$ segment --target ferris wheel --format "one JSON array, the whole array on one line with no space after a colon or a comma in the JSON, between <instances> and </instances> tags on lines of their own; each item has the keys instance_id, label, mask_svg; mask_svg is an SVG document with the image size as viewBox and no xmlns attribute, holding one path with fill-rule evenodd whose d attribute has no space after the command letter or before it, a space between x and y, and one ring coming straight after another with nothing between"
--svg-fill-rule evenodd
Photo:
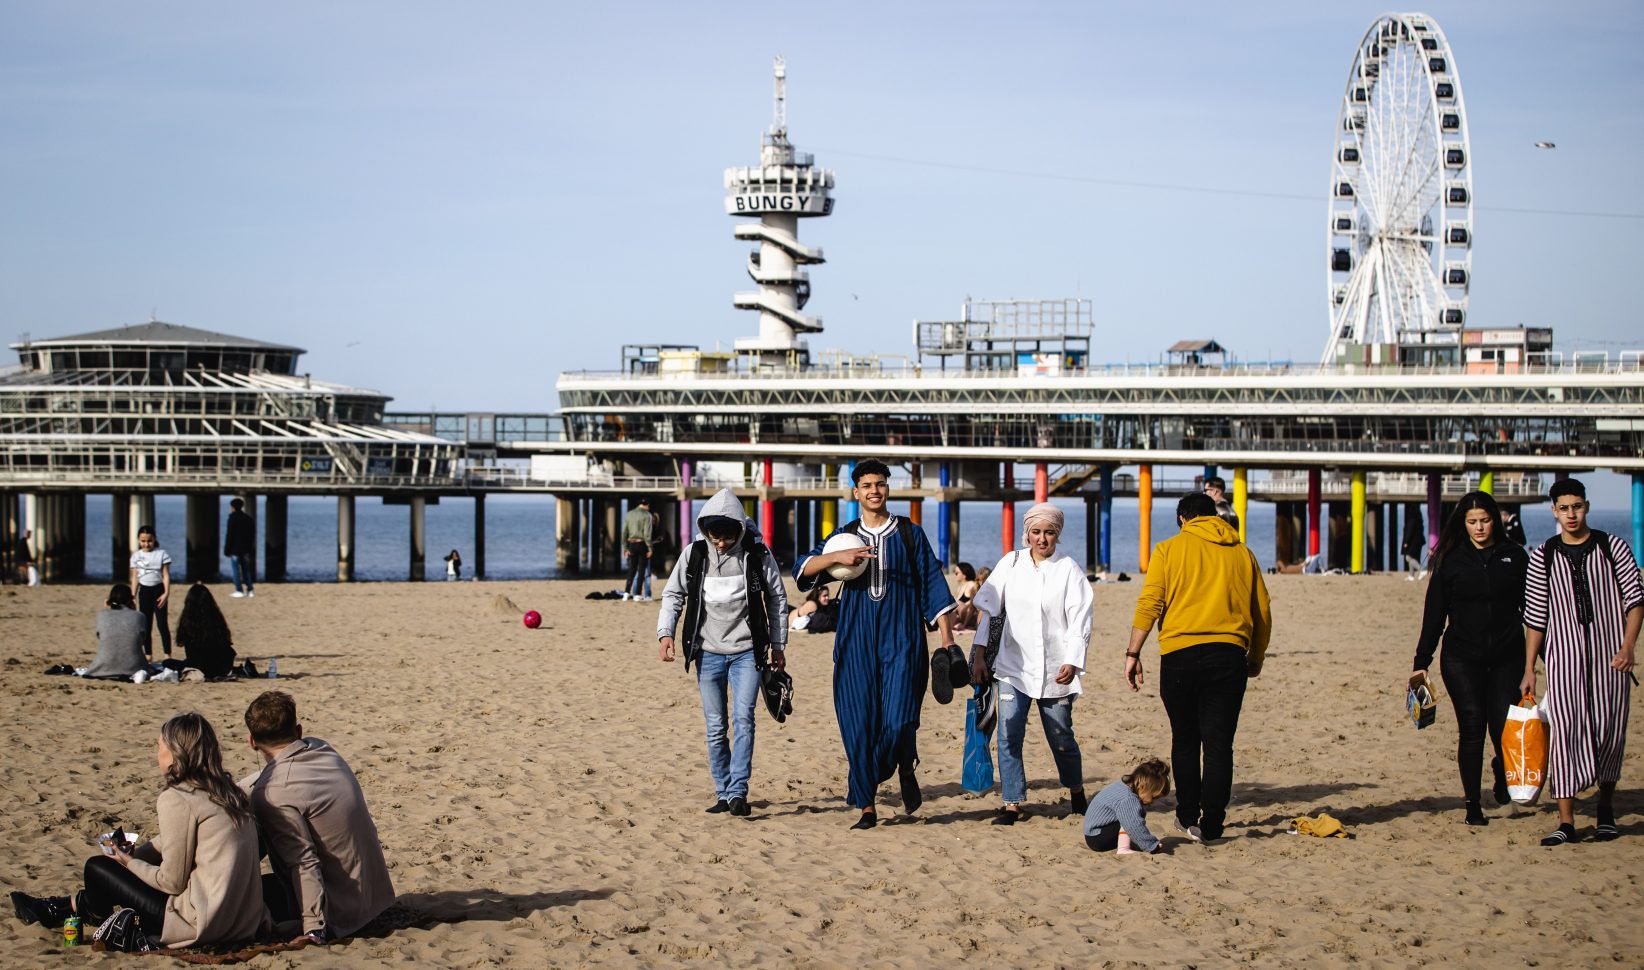
<instances>
[{"instance_id":1,"label":"ferris wheel","mask_svg":"<svg viewBox=\"0 0 1644 970\"><path fill-rule=\"evenodd\" d=\"M1437 22L1423 13L1383 14L1366 31L1353 60L1342 101L1332 161L1327 241L1330 335L1322 362L1372 362L1348 355L1346 345L1399 344L1393 360L1426 358L1416 345L1455 345L1466 322L1473 236L1471 152L1460 79L1451 49Z\"/></svg>"}]
</instances>

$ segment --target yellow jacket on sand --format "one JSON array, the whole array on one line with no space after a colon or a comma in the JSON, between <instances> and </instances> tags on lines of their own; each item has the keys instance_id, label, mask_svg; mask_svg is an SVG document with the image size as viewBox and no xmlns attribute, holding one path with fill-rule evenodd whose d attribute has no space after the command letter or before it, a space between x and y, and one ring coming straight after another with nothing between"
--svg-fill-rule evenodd
<instances>
[{"instance_id":1,"label":"yellow jacket on sand","mask_svg":"<svg viewBox=\"0 0 1644 970\"><path fill-rule=\"evenodd\" d=\"M1149 630L1158 623L1161 654L1204 643L1231 643L1245 648L1252 662L1261 663L1267 648L1272 627L1269 600L1258 562L1227 523L1216 516L1202 516L1186 521L1179 534L1156 545L1132 623L1137 630Z\"/></svg>"}]
</instances>

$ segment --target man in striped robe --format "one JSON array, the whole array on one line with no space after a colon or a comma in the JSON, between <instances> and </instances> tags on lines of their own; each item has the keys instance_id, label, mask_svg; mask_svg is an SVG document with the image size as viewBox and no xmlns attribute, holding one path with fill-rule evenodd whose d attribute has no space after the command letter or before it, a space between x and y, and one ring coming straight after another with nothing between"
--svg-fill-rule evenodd
<instances>
[{"instance_id":1,"label":"man in striped robe","mask_svg":"<svg viewBox=\"0 0 1644 970\"><path fill-rule=\"evenodd\" d=\"M1549 490L1560 533L1532 552L1527 570L1524 621L1526 628L1526 669L1520 691L1534 694L1536 658L1544 646L1548 688L1543 704L1550 723L1549 783L1559 808L1560 826L1540 844L1553 847L1575 841L1574 798L1596 782L1599 788L1595 838L1603 842L1619 837L1612 803L1623 759L1637 638L1644 615L1644 590L1633 552L1621 538L1587 528L1588 504L1583 484L1568 478Z\"/></svg>"}]
</instances>

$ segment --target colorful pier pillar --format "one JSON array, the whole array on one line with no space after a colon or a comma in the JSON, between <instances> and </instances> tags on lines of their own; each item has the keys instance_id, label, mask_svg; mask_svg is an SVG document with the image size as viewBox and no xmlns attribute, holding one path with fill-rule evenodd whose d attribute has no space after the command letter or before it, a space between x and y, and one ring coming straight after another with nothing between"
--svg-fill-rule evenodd
<instances>
[{"instance_id":1,"label":"colorful pier pillar","mask_svg":"<svg viewBox=\"0 0 1644 970\"><path fill-rule=\"evenodd\" d=\"M1241 543L1246 542L1248 515L1248 469L1243 467L1234 468L1233 499L1232 503L1234 512L1239 522L1238 530Z\"/></svg>"},{"instance_id":2,"label":"colorful pier pillar","mask_svg":"<svg viewBox=\"0 0 1644 970\"><path fill-rule=\"evenodd\" d=\"M1427 547L1427 554L1436 549L1441 530L1442 504L1442 474L1437 472L1430 472L1427 477L1427 506L1426 510L1428 542Z\"/></svg>"},{"instance_id":3,"label":"colorful pier pillar","mask_svg":"<svg viewBox=\"0 0 1644 970\"><path fill-rule=\"evenodd\" d=\"M1491 469L1481 472L1479 483L1479 490L1488 494L1494 495L1494 473Z\"/></svg>"},{"instance_id":4,"label":"colorful pier pillar","mask_svg":"<svg viewBox=\"0 0 1644 970\"><path fill-rule=\"evenodd\" d=\"M769 495L774 479L772 460L763 460L761 472L762 496L758 501L760 529L767 543L772 542L775 535L775 521L774 504Z\"/></svg>"},{"instance_id":5,"label":"colorful pier pillar","mask_svg":"<svg viewBox=\"0 0 1644 970\"><path fill-rule=\"evenodd\" d=\"M1097 557L1099 570L1106 571L1111 566L1112 511L1113 489L1113 468L1105 465L1100 471L1100 482L1098 524L1099 532Z\"/></svg>"},{"instance_id":6,"label":"colorful pier pillar","mask_svg":"<svg viewBox=\"0 0 1644 970\"><path fill-rule=\"evenodd\" d=\"M1635 560L1644 562L1644 473L1633 473L1631 483L1632 537L1632 544Z\"/></svg>"},{"instance_id":7,"label":"colorful pier pillar","mask_svg":"<svg viewBox=\"0 0 1644 970\"><path fill-rule=\"evenodd\" d=\"M1001 503L1001 533L1002 555L1015 549L1015 505L1013 497L1007 495ZM1002 472L1003 489L1008 492L1014 489L1014 467L1012 463L1004 462Z\"/></svg>"},{"instance_id":8,"label":"colorful pier pillar","mask_svg":"<svg viewBox=\"0 0 1644 970\"><path fill-rule=\"evenodd\" d=\"M1322 470L1317 468L1308 469L1306 513L1307 533L1307 553L1309 557L1319 555L1321 547L1320 521L1321 517Z\"/></svg>"},{"instance_id":9,"label":"colorful pier pillar","mask_svg":"<svg viewBox=\"0 0 1644 970\"><path fill-rule=\"evenodd\" d=\"M938 558L945 567L956 561L953 555L954 551L950 542L950 520L953 510L945 498L938 503ZM945 491L950 481L950 469L948 463L944 462L938 465L939 487Z\"/></svg>"},{"instance_id":10,"label":"colorful pier pillar","mask_svg":"<svg viewBox=\"0 0 1644 970\"><path fill-rule=\"evenodd\" d=\"M1049 493L1048 470L1048 463L1040 462L1035 465L1035 482L1034 487L1035 503L1043 503L1048 501Z\"/></svg>"},{"instance_id":11,"label":"colorful pier pillar","mask_svg":"<svg viewBox=\"0 0 1644 970\"><path fill-rule=\"evenodd\" d=\"M909 518L913 525L922 526L922 497L912 496L909 500ZM922 465L916 462L912 465L911 474L911 486L913 490L922 490Z\"/></svg>"},{"instance_id":12,"label":"colorful pier pillar","mask_svg":"<svg viewBox=\"0 0 1644 970\"><path fill-rule=\"evenodd\" d=\"M833 533L838 525L838 498L829 498L823 500L821 504L820 525L820 538L825 538ZM821 467L825 488L836 489L839 484L836 477L837 467L828 463Z\"/></svg>"},{"instance_id":13,"label":"colorful pier pillar","mask_svg":"<svg viewBox=\"0 0 1644 970\"><path fill-rule=\"evenodd\" d=\"M1152 466L1148 464L1138 465L1138 498L1139 512L1138 553L1139 571L1145 573L1150 565L1151 540L1151 522L1153 498Z\"/></svg>"},{"instance_id":14,"label":"colorful pier pillar","mask_svg":"<svg viewBox=\"0 0 1644 970\"><path fill-rule=\"evenodd\" d=\"M1350 526L1351 530L1350 555L1350 573L1359 574L1367 571L1366 564L1366 473L1361 470L1351 472Z\"/></svg>"},{"instance_id":15,"label":"colorful pier pillar","mask_svg":"<svg viewBox=\"0 0 1644 970\"><path fill-rule=\"evenodd\" d=\"M677 548L682 550L694 538L693 502L688 493L694 483L694 462L683 459L680 463L680 477L682 497L679 503L677 520L679 543Z\"/></svg>"},{"instance_id":16,"label":"colorful pier pillar","mask_svg":"<svg viewBox=\"0 0 1644 970\"><path fill-rule=\"evenodd\" d=\"M861 514L859 504L854 498L846 502L844 517L847 522L857 520ZM854 484L853 476L857 463L853 460L846 465L845 481Z\"/></svg>"}]
</instances>

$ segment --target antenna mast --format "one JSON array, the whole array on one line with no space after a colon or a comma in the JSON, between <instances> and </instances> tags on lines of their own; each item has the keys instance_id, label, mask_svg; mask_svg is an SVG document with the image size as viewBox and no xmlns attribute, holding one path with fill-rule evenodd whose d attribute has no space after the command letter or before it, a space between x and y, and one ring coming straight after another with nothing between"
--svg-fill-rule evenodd
<instances>
[{"instance_id":1,"label":"antenna mast","mask_svg":"<svg viewBox=\"0 0 1644 970\"><path fill-rule=\"evenodd\" d=\"M774 117L772 135L780 139L786 138L785 80L786 74L784 57L777 55L774 59Z\"/></svg>"}]
</instances>

